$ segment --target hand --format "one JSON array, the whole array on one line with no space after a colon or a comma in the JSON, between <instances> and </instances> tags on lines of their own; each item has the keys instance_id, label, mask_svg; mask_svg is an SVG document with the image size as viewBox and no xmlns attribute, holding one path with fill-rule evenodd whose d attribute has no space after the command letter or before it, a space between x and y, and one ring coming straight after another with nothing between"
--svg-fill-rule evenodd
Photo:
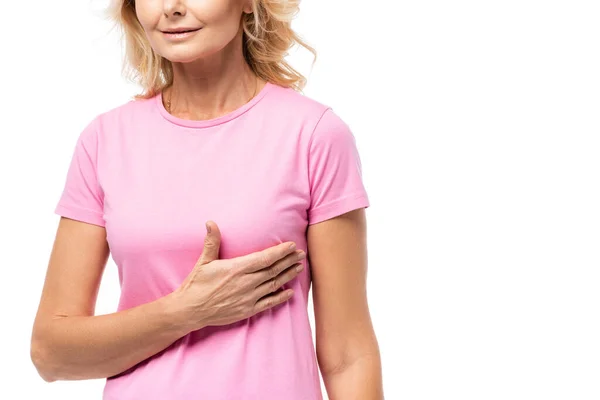
<instances>
[{"instance_id":1,"label":"hand","mask_svg":"<svg viewBox=\"0 0 600 400\"><path fill-rule=\"evenodd\" d=\"M213 325L226 325L249 317L286 301L293 295L293 289L279 290L282 285L296 277L301 272L303 265L299 261L306 257L302 250L290 249L291 242L285 242L258 252L235 258L222 260L218 258L221 239L220 231L213 221L207 223L207 233L202 254L191 272L174 293L184 311L190 331ZM300 271L295 270L300 265Z\"/></svg>"}]
</instances>

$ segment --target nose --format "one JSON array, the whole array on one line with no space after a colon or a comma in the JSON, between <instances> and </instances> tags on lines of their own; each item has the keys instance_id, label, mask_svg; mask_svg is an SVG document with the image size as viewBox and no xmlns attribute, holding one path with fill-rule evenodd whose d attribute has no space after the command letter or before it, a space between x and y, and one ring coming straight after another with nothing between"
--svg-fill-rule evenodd
<instances>
[{"instance_id":1,"label":"nose","mask_svg":"<svg viewBox=\"0 0 600 400\"><path fill-rule=\"evenodd\" d=\"M167 18L174 16L177 14L180 16L184 16L186 12L186 8L183 0L164 0L163 7L163 12Z\"/></svg>"}]
</instances>

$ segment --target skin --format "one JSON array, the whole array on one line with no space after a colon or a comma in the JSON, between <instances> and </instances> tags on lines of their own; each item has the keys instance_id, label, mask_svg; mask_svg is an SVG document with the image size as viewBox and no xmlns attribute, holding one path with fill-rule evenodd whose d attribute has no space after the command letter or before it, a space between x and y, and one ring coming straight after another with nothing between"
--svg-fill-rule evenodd
<instances>
[{"instance_id":1,"label":"skin","mask_svg":"<svg viewBox=\"0 0 600 400\"><path fill-rule=\"evenodd\" d=\"M252 13L250 1L230 0L137 0L136 5L136 14L154 51L173 62L174 84L165 90L162 98L167 99L171 96L171 108L170 113L179 118L197 120L212 119L237 109L248 101L254 94L262 89L266 82L255 75L243 58L242 46L243 32L240 22L243 13ZM174 42L168 39L162 31L178 27L203 28L187 40Z\"/></svg>"},{"instance_id":2,"label":"skin","mask_svg":"<svg viewBox=\"0 0 600 400\"><path fill-rule=\"evenodd\" d=\"M44 380L104 378L118 373L163 349L188 332L190 328L181 323L188 317L182 310L180 297L172 296L113 314L93 316L101 279L109 254L105 228L61 217L32 334L31 357ZM307 243L313 283L313 299L315 318L317 359L330 400L383 400L380 354L368 307L366 288L367 262L366 220L365 209L357 209L334 218L308 226ZM251 2L243 0L136 0L136 13L154 50L174 63L174 84L165 90L163 99L172 96L171 113L180 118L196 120L211 119L232 111L246 103L266 83L255 76L243 58L240 19L243 13L252 13ZM186 41L170 42L161 31L181 26L203 28ZM66 358L75 352L76 357ZM118 337L118 345L112 339Z\"/></svg>"},{"instance_id":3,"label":"skin","mask_svg":"<svg viewBox=\"0 0 600 400\"><path fill-rule=\"evenodd\" d=\"M382 375L380 354L368 307L366 286L367 270L367 252L366 215L364 207L309 226L307 232L308 259L310 264L313 284L312 288L316 330L316 350L319 366L329 399L334 400L376 400L383 399Z\"/></svg>"}]
</instances>

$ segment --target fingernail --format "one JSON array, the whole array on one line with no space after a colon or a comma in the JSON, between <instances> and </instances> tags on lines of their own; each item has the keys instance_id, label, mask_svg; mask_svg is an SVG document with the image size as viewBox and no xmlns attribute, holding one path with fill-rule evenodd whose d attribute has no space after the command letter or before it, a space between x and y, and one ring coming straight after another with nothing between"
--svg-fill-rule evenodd
<instances>
[{"instance_id":1,"label":"fingernail","mask_svg":"<svg viewBox=\"0 0 600 400\"><path fill-rule=\"evenodd\" d=\"M293 242L290 246L290 250L295 250L296 248L296 244L294 243Z\"/></svg>"},{"instance_id":2,"label":"fingernail","mask_svg":"<svg viewBox=\"0 0 600 400\"><path fill-rule=\"evenodd\" d=\"M304 269L304 265L303 264L299 264L296 268L296 272L300 272Z\"/></svg>"}]
</instances>

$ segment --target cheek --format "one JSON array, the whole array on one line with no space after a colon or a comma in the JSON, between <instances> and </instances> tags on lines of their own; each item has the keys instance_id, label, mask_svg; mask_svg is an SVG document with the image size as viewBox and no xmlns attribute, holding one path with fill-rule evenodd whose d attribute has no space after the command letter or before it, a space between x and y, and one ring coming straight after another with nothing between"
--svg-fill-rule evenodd
<instances>
[{"instance_id":1,"label":"cheek","mask_svg":"<svg viewBox=\"0 0 600 400\"><path fill-rule=\"evenodd\" d=\"M161 15L162 11L157 1L138 1L136 3L136 15L138 20L145 31L150 31L155 28L160 20Z\"/></svg>"},{"instance_id":2,"label":"cheek","mask_svg":"<svg viewBox=\"0 0 600 400\"><path fill-rule=\"evenodd\" d=\"M229 25L235 20L239 21L241 17L242 7L240 0L192 0L188 2L188 10L194 14L197 19L208 26L213 25L218 25L222 26Z\"/></svg>"},{"instance_id":3,"label":"cheek","mask_svg":"<svg viewBox=\"0 0 600 400\"><path fill-rule=\"evenodd\" d=\"M197 0L197 7L192 8L193 1L188 2L189 11L193 13L194 17L204 25L204 30L197 39L203 41L203 47L208 50L220 49L232 40L240 28L242 13L241 5L234 1L206 0Z\"/></svg>"}]
</instances>

